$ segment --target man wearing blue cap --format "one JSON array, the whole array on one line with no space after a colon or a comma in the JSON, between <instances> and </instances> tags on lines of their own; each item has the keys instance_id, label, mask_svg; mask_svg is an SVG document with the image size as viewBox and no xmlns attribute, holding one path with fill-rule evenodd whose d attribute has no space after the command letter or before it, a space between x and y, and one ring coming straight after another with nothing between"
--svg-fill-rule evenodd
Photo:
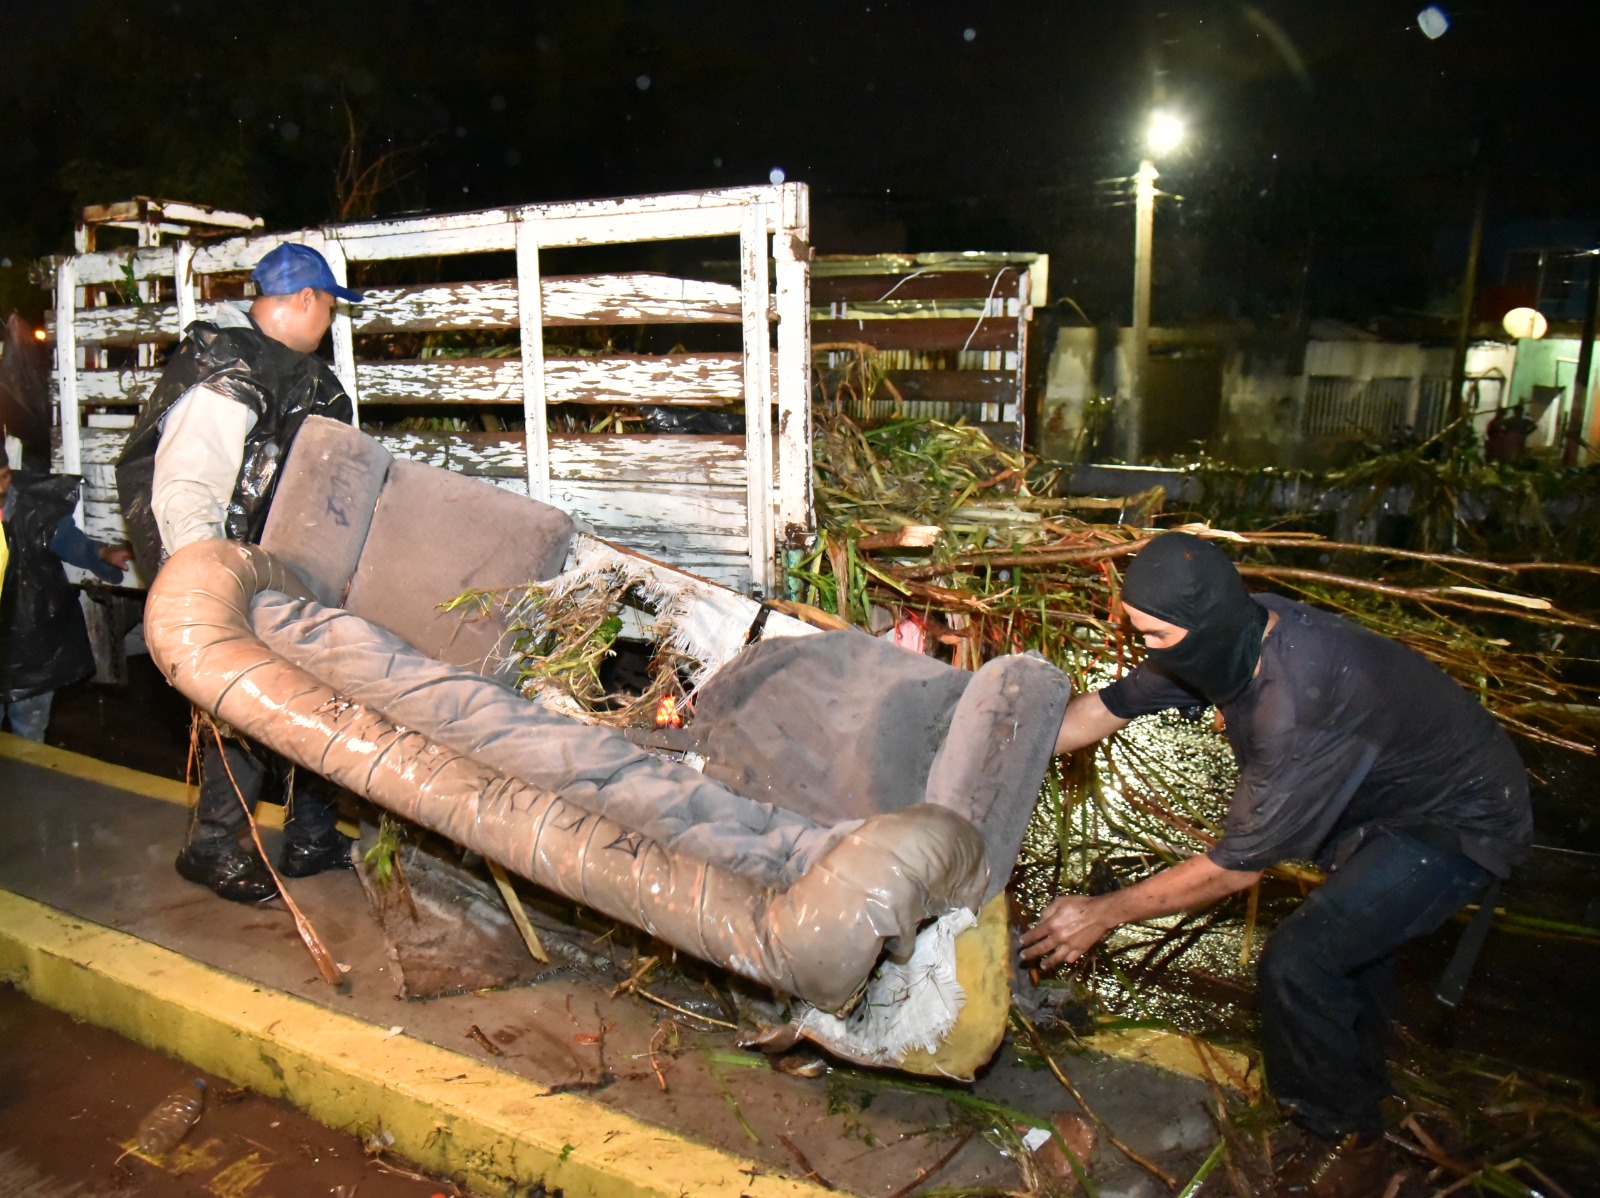
<instances>
[{"instance_id":1,"label":"man wearing blue cap","mask_svg":"<svg viewBox=\"0 0 1600 1198\"><path fill-rule=\"evenodd\" d=\"M316 352L329 329L337 300L361 301L361 295L338 284L324 257L305 245L284 242L265 255L252 273L258 294L247 310L225 305L215 320L193 322L172 354L152 398L139 417L117 466L118 489L134 549L145 579L153 579L164 558L193 541L222 537L255 544L263 533L280 466L306 416L317 415L350 422L354 409L339 380ZM245 803L253 807L268 777L285 775L286 764L260 746L203 735L199 797L185 847L175 862L180 874L229 900L252 903L275 897L277 886L259 856L239 840L246 826ZM293 787L279 868L285 876L300 877L350 865L350 841L336 829L337 809L322 780L298 776Z\"/></svg>"}]
</instances>

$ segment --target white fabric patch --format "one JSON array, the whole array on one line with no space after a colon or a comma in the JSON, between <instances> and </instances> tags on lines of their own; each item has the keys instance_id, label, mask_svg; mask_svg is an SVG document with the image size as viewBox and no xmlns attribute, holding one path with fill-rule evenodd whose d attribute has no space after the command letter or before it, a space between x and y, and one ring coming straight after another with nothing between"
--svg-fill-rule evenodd
<instances>
[{"instance_id":1,"label":"white fabric patch","mask_svg":"<svg viewBox=\"0 0 1600 1198\"><path fill-rule=\"evenodd\" d=\"M918 1048L935 1053L953 1028L966 997L955 975L955 938L963 931L978 924L976 916L967 908L957 908L920 930L910 959L903 965L886 959L872 977L862 1001L843 1019L801 1004L795 1022L804 1036L843 1058L870 1065L897 1066L909 1051Z\"/></svg>"}]
</instances>

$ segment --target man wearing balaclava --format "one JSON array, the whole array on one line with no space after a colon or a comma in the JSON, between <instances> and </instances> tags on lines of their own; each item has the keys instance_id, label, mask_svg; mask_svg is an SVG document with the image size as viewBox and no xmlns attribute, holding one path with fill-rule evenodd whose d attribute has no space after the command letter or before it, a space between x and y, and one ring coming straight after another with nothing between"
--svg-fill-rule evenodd
<instances>
[{"instance_id":1,"label":"man wearing balaclava","mask_svg":"<svg viewBox=\"0 0 1600 1198\"><path fill-rule=\"evenodd\" d=\"M1126 621L1145 644L1145 661L1111 686L1074 698L1063 722L1056 752L1071 752L1100 741L1142 714L1211 704L1219 710L1240 771L1222 837L1211 850L1106 896L1060 896L1023 939L1023 955L1047 969L1075 961L1114 927L1211 903L1252 886L1267 867L1284 860L1314 860L1328 877L1268 939L1259 968L1267 1083L1310 1135L1307 1150L1285 1171L1277 1193L1321 1196L1382 1194L1389 1177L1379 1103L1390 1091L1382 1051L1386 1021L1378 998L1394 955L1404 943L1428 933L1505 876L1526 853L1532 826L1525 769L1507 734L1471 694L1414 651L1331 614L1278 596L1250 595L1228 557L1211 542L1185 533L1165 533L1152 539L1128 568L1121 595ZM1453 1006L1485 924L1476 920L1439 992Z\"/></svg>"}]
</instances>

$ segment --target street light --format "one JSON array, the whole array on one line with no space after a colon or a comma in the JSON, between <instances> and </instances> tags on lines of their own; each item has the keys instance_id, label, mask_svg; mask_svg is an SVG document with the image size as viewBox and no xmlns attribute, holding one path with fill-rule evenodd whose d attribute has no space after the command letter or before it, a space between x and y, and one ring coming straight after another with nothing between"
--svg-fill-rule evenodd
<instances>
[{"instance_id":1,"label":"street light","mask_svg":"<svg viewBox=\"0 0 1600 1198\"><path fill-rule=\"evenodd\" d=\"M1136 177L1136 229L1132 360L1130 364L1128 428L1124 439L1128 461L1136 461L1141 451L1143 401L1147 378L1148 364L1154 200L1157 174L1153 159L1173 152L1184 141L1185 123L1177 114L1165 109L1151 112L1145 131L1143 156Z\"/></svg>"}]
</instances>

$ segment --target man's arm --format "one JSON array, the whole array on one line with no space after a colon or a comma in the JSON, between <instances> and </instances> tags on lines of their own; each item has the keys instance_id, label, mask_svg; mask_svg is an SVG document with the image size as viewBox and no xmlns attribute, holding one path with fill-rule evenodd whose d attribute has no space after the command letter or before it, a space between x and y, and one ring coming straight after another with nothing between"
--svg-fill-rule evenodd
<instances>
[{"instance_id":1,"label":"man's arm","mask_svg":"<svg viewBox=\"0 0 1600 1198\"><path fill-rule=\"evenodd\" d=\"M1248 888L1261 878L1261 871L1226 870L1201 854L1156 874L1128 888L1101 896L1062 895L1049 903L1038 922L1022 938L1024 960L1037 960L1044 971L1075 962L1111 930L1120 925L1203 906Z\"/></svg>"},{"instance_id":2,"label":"man's arm","mask_svg":"<svg viewBox=\"0 0 1600 1198\"><path fill-rule=\"evenodd\" d=\"M131 550L125 545L108 545L90 538L78 526L71 514L61 518L51 540L50 549L62 562L94 573L107 583L120 581L131 558Z\"/></svg>"},{"instance_id":3,"label":"man's arm","mask_svg":"<svg viewBox=\"0 0 1600 1198\"><path fill-rule=\"evenodd\" d=\"M205 386L194 387L175 404L164 419L156 454L151 503L165 549L169 554L196 540L223 538L227 505L234 493L248 435L256 415L245 406Z\"/></svg>"},{"instance_id":4,"label":"man's arm","mask_svg":"<svg viewBox=\"0 0 1600 1198\"><path fill-rule=\"evenodd\" d=\"M1127 725L1131 721L1113 715L1106 707L1098 692L1088 692L1074 697L1069 704L1063 718L1054 750L1055 755L1063 755L1099 742Z\"/></svg>"}]
</instances>

